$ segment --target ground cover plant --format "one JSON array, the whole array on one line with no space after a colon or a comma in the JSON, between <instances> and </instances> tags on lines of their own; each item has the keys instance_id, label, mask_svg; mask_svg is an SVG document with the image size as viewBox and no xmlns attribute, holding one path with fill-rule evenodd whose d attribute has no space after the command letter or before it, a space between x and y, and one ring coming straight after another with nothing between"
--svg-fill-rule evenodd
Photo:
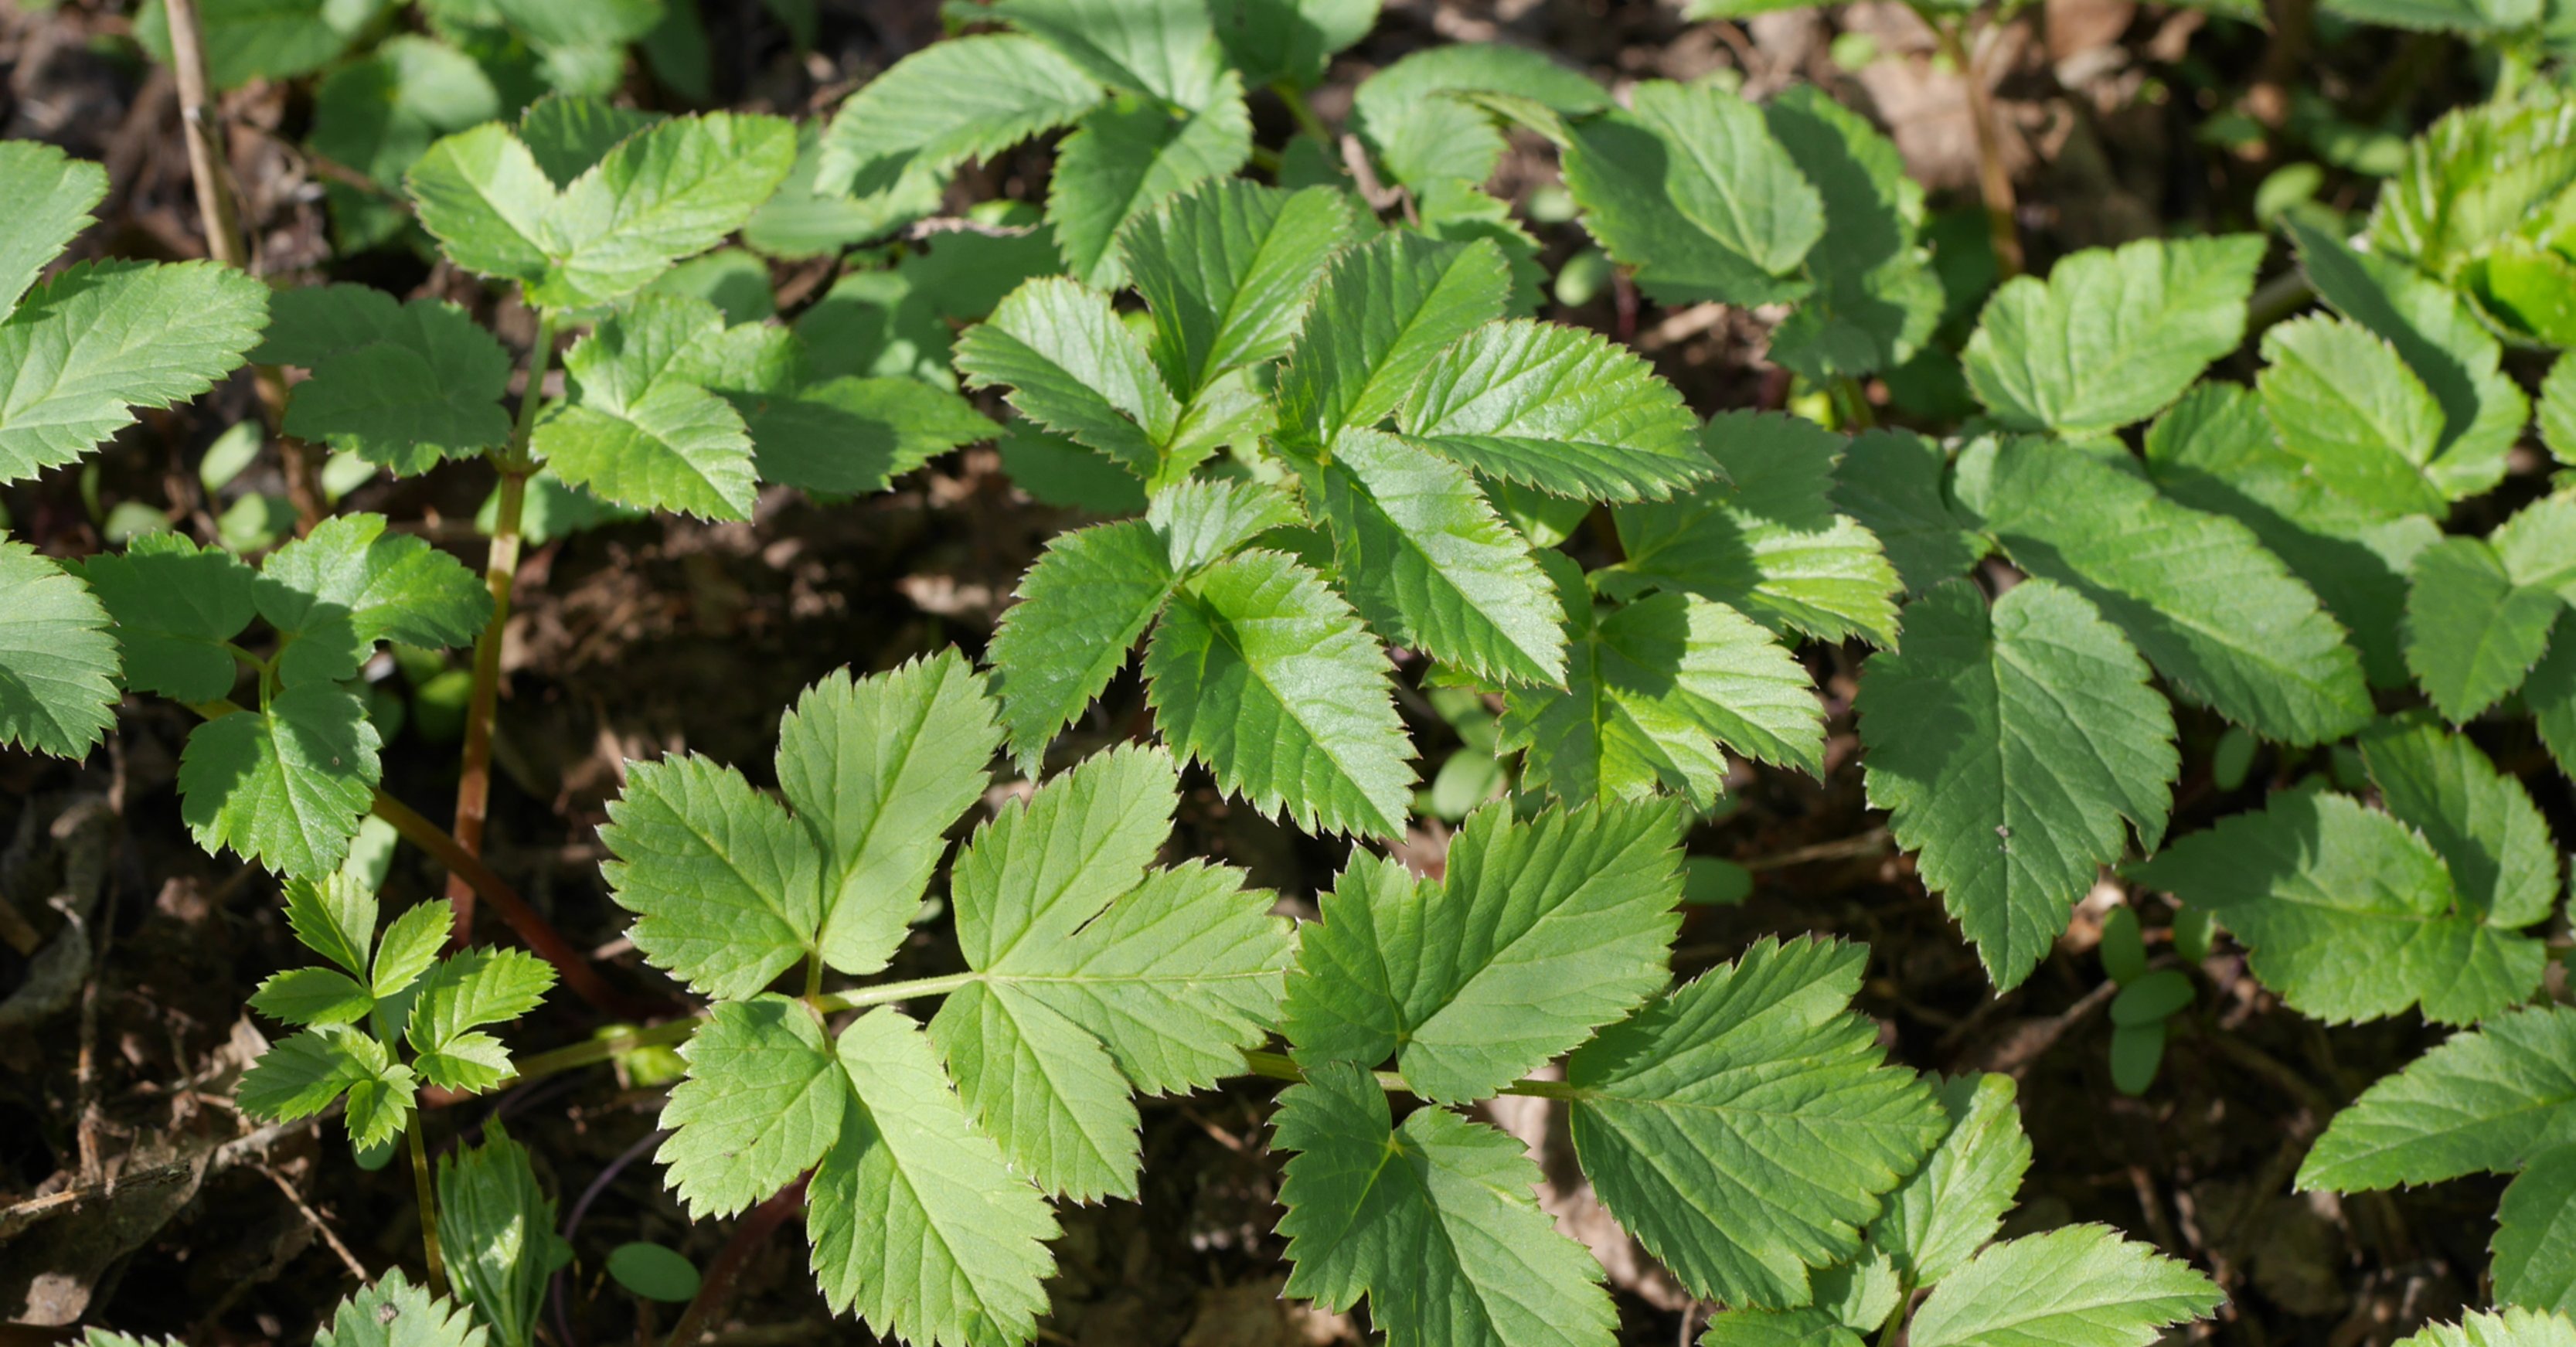
<instances>
[{"instance_id":1,"label":"ground cover plant","mask_svg":"<svg viewBox=\"0 0 2576 1347\"><path fill-rule=\"evenodd\" d=\"M2576 498L2576 104L2565 15L2501 3L1646 6L1579 40L1576 11L1284 0L1005 0L944 6L156 1L8 15L14 88L86 76L141 109L97 155L23 93L0 151L0 760L14 840L0 857L0 1299L44 1340L478 1344L650 1339L1451 1344L2576 1344L2576 1040L2559 835L2576 824Z\"/></svg>"}]
</instances>

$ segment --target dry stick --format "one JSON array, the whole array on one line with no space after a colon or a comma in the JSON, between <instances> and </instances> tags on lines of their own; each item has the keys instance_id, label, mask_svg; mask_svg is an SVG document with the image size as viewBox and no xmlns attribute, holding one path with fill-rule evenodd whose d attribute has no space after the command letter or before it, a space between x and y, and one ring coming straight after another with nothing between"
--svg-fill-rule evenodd
<instances>
[{"instance_id":1,"label":"dry stick","mask_svg":"<svg viewBox=\"0 0 2576 1347\"><path fill-rule=\"evenodd\" d=\"M2024 271L2024 257L2017 230L2014 188L2003 156L1995 115L1981 66L1961 39L1958 24L1945 22L1933 24L1941 52L1956 66L1964 83L1977 151L1980 189L1988 222L1990 243L1998 264L1998 280L2008 280ZM1990 44L1980 41L1980 49Z\"/></svg>"},{"instance_id":2,"label":"dry stick","mask_svg":"<svg viewBox=\"0 0 2576 1347\"><path fill-rule=\"evenodd\" d=\"M660 1008L608 985L588 956L574 947L516 893L515 889L448 833L395 798L378 789L371 800L370 812L393 826L401 837L420 847L450 871L451 889L458 880L483 897L528 947L554 967L566 986L595 1007L619 1018L640 1018Z\"/></svg>"},{"instance_id":3,"label":"dry stick","mask_svg":"<svg viewBox=\"0 0 2576 1347\"><path fill-rule=\"evenodd\" d=\"M230 172L222 112L209 90L197 0L168 0L165 8L186 148L209 255L217 262L248 272L249 262ZM269 425L281 441L289 498L297 513L299 536L308 532L326 512L313 447L286 436L281 429L286 385L274 366L254 366L254 378Z\"/></svg>"},{"instance_id":4,"label":"dry stick","mask_svg":"<svg viewBox=\"0 0 2576 1347\"><path fill-rule=\"evenodd\" d=\"M555 315L542 310L527 361L527 378L507 450L492 459L500 475L500 493L486 567L486 584L493 604L490 619L477 641L453 826L454 841L468 857L480 857L488 815L492 746L504 632L510 613L522 539L522 524L527 481L534 469L527 452L557 329ZM455 910L454 942L461 944L470 939L476 885L452 866L447 894Z\"/></svg>"},{"instance_id":5,"label":"dry stick","mask_svg":"<svg viewBox=\"0 0 2576 1347\"><path fill-rule=\"evenodd\" d=\"M699 1289L679 1319L669 1340L669 1347L691 1347L704 1335L708 1322L730 1296L733 1284L751 1253L779 1227L802 1210L808 1178L802 1177L754 1208L739 1221L731 1238L709 1267Z\"/></svg>"}]
</instances>

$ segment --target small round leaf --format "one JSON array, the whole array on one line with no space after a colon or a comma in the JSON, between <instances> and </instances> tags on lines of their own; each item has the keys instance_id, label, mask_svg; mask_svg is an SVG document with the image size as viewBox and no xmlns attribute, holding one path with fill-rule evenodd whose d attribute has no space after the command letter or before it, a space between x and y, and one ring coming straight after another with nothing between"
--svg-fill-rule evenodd
<instances>
[{"instance_id":1,"label":"small round leaf","mask_svg":"<svg viewBox=\"0 0 2576 1347\"><path fill-rule=\"evenodd\" d=\"M2141 1095L2153 1082L2159 1068L2166 1038L2166 1022L2160 1019L2143 1024L2118 1026L2114 1030L2110 1050L2110 1066L2114 1084L2124 1095Z\"/></svg>"},{"instance_id":2,"label":"small round leaf","mask_svg":"<svg viewBox=\"0 0 2576 1347\"><path fill-rule=\"evenodd\" d=\"M2160 969L2127 984L2111 1004L2110 1015L2114 1024L2124 1028L2162 1022L2172 1014L2190 1005L2197 994L2188 975L2173 969Z\"/></svg>"},{"instance_id":3,"label":"small round leaf","mask_svg":"<svg viewBox=\"0 0 2576 1347\"><path fill-rule=\"evenodd\" d=\"M666 1247L644 1242L629 1242L618 1247L610 1254L607 1266L612 1277L630 1292L648 1299L669 1302L687 1302L696 1295L700 1284L700 1273L685 1257Z\"/></svg>"}]
</instances>

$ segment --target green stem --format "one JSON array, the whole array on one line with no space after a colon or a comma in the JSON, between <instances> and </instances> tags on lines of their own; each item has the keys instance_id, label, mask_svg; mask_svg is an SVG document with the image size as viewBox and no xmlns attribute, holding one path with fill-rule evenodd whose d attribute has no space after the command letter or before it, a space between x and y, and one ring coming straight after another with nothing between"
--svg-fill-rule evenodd
<instances>
[{"instance_id":1,"label":"green stem","mask_svg":"<svg viewBox=\"0 0 2576 1347\"><path fill-rule=\"evenodd\" d=\"M427 1265L428 1288L433 1296L444 1297L449 1294L441 1247L438 1239L433 1185L423 1137L423 1118L416 1108L405 1126L415 1180L419 1218Z\"/></svg>"},{"instance_id":2,"label":"green stem","mask_svg":"<svg viewBox=\"0 0 2576 1347\"><path fill-rule=\"evenodd\" d=\"M1282 100L1293 119L1302 131L1327 146L1332 145L1334 139L1331 132L1313 110L1301 90L1288 80L1283 79L1272 84L1272 91Z\"/></svg>"},{"instance_id":3,"label":"green stem","mask_svg":"<svg viewBox=\"0 0 2576 1347\"><path fill-rule=\"evenodd\" d=\"M536 467L528 451L558 330L558 315L540 309L536 333L527 358L526 380L508 447L490 458L500 475L500 493L486 567L486 582L493 606L490 617L477 641L452 832L457 844L469 855L480 856L488 814L493 726L496 711L504 630L511 612L512 592L520 555L527 480ZM469 939L475 889L464 877L451 871L448 893L456 914L455 942Z\"/></svg>"}]
</instances>

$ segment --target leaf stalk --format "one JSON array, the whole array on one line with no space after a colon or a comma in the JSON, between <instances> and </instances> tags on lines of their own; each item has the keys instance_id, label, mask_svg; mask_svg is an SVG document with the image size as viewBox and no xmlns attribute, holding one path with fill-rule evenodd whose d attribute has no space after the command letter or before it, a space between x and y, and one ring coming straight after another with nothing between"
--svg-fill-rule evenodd
<instances>
[{"instance_id":1,"label":"leaf stalk","mask_svg":"<svg viewBox=\"0 0 2576 1347\"><path fill-rule=\"evenodd\" d=\"M426 1260L428 1288L433 1296L446 1297L449 1291L437 1229L434 1188L422 1133L424 1119L415 1108L405 1126L415 1182L419 1221Z\"/></svg>"}]
</instances>

